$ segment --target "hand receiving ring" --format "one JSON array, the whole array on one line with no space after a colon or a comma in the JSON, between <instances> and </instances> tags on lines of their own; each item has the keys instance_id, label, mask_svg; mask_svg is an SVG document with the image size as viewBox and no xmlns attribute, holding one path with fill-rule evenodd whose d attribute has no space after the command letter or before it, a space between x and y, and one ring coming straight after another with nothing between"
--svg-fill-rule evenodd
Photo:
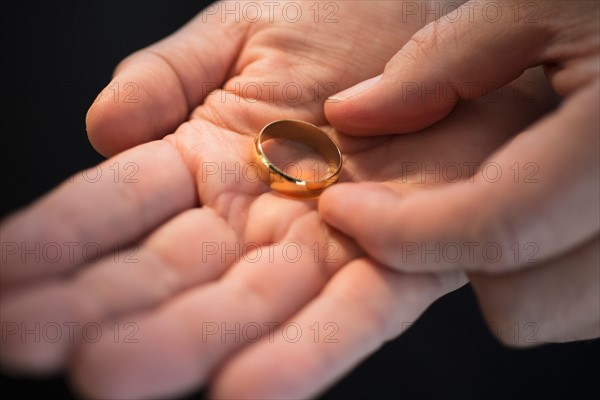
<instances>
[{"instance_id":1,"label":"hand receiving ring","mask_svg":"<svg viewBox=\"0 0 600 400\"><path fill-rule=\"evenodd\" d=\"M298 198L314 198L319 196L325 188L337 182L340 175L342 164L342 157L340 149L328 135L316 126L307 122L296 120L279 120L267 124L255 139L255 154L259 165L262 169L263 180L274 190L285 195ZM327 175L323 179L313 180L304 180L287 174L279 168L267 157L263 148L263 144L270 139L286 139L306 145L318 152L325 160L329 166Z\"/></svg>"}]
</instances>

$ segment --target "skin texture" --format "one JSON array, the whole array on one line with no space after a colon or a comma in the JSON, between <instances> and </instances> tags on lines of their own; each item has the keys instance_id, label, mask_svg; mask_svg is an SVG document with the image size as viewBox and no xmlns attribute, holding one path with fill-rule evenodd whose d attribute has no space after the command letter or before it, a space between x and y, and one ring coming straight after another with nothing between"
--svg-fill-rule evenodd
<instances>
[{"instance_id":1,"label":"skin texture","mask_svg":"<svg viewBox=\"0 0 600 400\"><path fill-rule=\"evenodd\" d=\"M94 398L162 398L181 394L207 384L217 398L299 398L317 394L386 341L400 334L405 323L414 321L433 301L467 282L461 270L404 273L387 267L356 232L340 224L333 211L337 202L350 221L374 209L371 202L354 203L342 195L350 186L329 189L319 202L284 198L242 172L252 161L252 137L269 121L284 118L302 119L323 127L337 141L345 157L342 182L366 182L362 190L379 196L383 207L387 196L422 199L443 197L456 186L476 185L463 170L459 180L425 173L436 163L479 164L556 104L540 69L530 71L489 97L460 101L443 121L415 134L356 137L331 128L322 107L333 91L327 82L342 90L381 72L389 59L424 25L418 17L397 23L402 11L400 2L341 2L336 24L317 23L310 17L293 24L280 18L253 23L222 22L221 14L204 13L168 38L127 58L117 67L113 83L135 82L139 86L138 103L113 103L102 93L87 115L88 135L98 151L112 157L100 167L134 162L138 169L135 185L106 175L92 184L79 175L2 223L2 240L34 247L36 243L99 243L106 257L92 262L77 251L73 258L56 263L13 256L1 265L1 314L2 323L79 323L73 340L25 342L14 334L0 350L3 368L41 374L67 368L77 391ZM302 88L299 100L278 90L258 93L244 89L256 84L267 89L269 82L296 83ZM82 339L81 327L87 322L99 323L107 333L96 342ZM304 334L293 344L273 323L297 322ZM213 328L235 329L235 323L260 330L261 339L255 342L255 329L239 336L207 333ZM136 240L136 263L128 263L110 251L116 243L125 248ZM337 330L335 344L324 341L327 325ZM425 223L445 209L421 212ZM318 322L322 340L315 341L310 327ZM122 339L135 329L136 344ZM482 310L503 313L493 302ZM459 198L448 195L447 209ZM322 86L315 96L315 81Z\"/></svg>"},{"instance_id":2,"label":"skin texture","mask_svg":"<svg viewBox=\"0 0 600 400\"><path fill-rule=\"evenodd\" d=\"M326 222L354 238L371 257L396 270L415 272L465 269L473 274L471 280L489 321L527 321L537 321L547 341L559 341L600 337L599 268L597 257L600 226L600 160L598 156L600 123L597 111L600 104L600 3L593 1L506 2L469 2L417 32L390 60L381 74L333 96L338 101L325 103L326 117L338 129L358 137L420 130L441 120L463 100L477 98L490 90L504 85L530 67L543 66L551 86L566 99L555 112L537 121L487 160L496 170L489 176L485 167L474 175L474 182L460 183L439 190L435 196L426 193L406 198L396 195L383 185L339 185L323 194L319 210ZM481 249L492 243L500 255L464 251L460 257L425 258L423 249L445 248L470 242ZM507 274L496 281L481 274ZM407 241L419 244L419 249L407 251ZM511 343L510 336L498 335L505 343ZM579 311L570 313L564 310L575 305ZM360 205L362 213L349 214Z\"/></svg>"}]
</instances>

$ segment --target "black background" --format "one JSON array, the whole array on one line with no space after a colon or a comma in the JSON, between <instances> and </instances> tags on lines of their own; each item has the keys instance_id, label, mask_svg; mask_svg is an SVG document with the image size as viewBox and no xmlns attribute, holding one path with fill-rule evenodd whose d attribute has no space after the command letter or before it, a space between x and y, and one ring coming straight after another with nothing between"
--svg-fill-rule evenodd
<instances>
[{"instance_id":1,"label":"black background","mask_svg":"<svg viewBox=\"0 0 600 400\"><path fill-rule=\"evenodd\" d=\"M72 174L103 160L88 143L85 131L85 113L97 94L109 81L113 67L126 55L169 34L203 8L206 2L165 1L16 2L2 8L2 186L2 216L24 206ZM552 345L530 350L512 350L500 346L487 330L479 314L473 292L467 287L447 296L434 304L418 322L400 338L388 344L323 395L323 399L380 398L569 398L594 396L598 388L594 372L598 366L600 341ZM34 381L2 375L0 379L2 391L23 396L73 397L62 377Z\"/></svg>"}]
</instances>

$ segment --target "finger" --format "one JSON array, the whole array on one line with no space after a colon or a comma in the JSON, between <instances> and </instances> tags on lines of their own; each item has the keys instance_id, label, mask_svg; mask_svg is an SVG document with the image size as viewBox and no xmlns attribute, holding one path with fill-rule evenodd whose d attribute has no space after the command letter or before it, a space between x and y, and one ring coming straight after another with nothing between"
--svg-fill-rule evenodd
<instances>
[{"instance_id":1,"label":"finger","mask_svg":"<svg viewBox=\"0 0 600 400\"><path fill-rule=\"evenodd\" d=\"M568 251L597 234L600 229L599 193L600 161L597 156L599 123L595 109L600 108L599 96L600 84L596 83L565 102L560 110L519 136L485 162L475 174L472 180L445 186L441 188L403 197L380 185L368 184L337 185L325 191L320 200L320 212L325 221L356 239L369 254L384 264L406 271L437 271L461 268L486 271L504 271L533 264Z\"/></svg>"},{"instance_id":2,"label":"finger","mask_svg":"<svg viewBox=\"0 0 600 400\"><path fill-rule=\"evenodd\" d=\"M567 16L568 12L556 14L557 3L549 6L544 4L535 16L536 24L526 18L518 18L520 4L513 2L467 2L460 7L426 26L416 33L388 63L382 75L365 81L331 97L325 106L326 117L338 129L348 134L367 135L409 132L419 130L440 120L451 111L459 99L471 99L495 90L514 80L527 69L567 55L562 42L554 44L552 27L557 15L563 15L562 24L570 20ZM583 3L582 7L593 8L594 5Z\"/></svg>"},{"instance_id":3,"label":"finger","mask_svg":"<svg viewBox=\"0 0 600 400\"><path fill-rule=\"evenodd\" d=\"M223 6L215 3L174 34L150 46L131 55L121 62L115 71L113 78L89 109L86 120L88 136L92 144L100 153L109 156L138 144L161 138L172 132L185 120L192 109L201 103L205 96L224 82L245 33L245 24L222 22L220 16L210 11L214 8Z\"/></svg>"},{"instance_id":4,"label":"finger","mask_svg":"<svg viewBox=\"0 0 600 400\"><path fill-rule=\"evenodd\" d=\"M404 274L392 271L364 258L352 262L339 271L327 285L319 296L281 326L271 335L263 338L257 344L248 346L227 362L216 377L212 391L215 398L224 399L288 399L311 398L324 389L387 341L397 336L408 326L435 300L444 294L461 286L466 281L458 279L459 273L443 276L428 274Z\"/></svg>"},{"instance_id":5,"label":"finger","mask_svg":"<svg viewBox=\"0 0 600 400\"><path fill-rule=\"evenodd\" d=\"M510 346L522 347L551 342L563 342L596 338L600 337L600 280L598 268L600 264L600 239L597 237L573 251L536 268L492 277L481 274L470 274L470 278L477 295L482 312L495 335L504 343Z\"/></svg>"},{"instance_id":6,"label":"finger","mask_svg":"<svg viewBox=\"0 0 600 400\"><path fill-rule=\"evenodd\" d=\"M3 345L0 351L2 363L14 369L34 371L41 373L58 370L63 366L73 347L95 335L94 326L123 313L150 308L164 301L183 289L216 279L234 261L225 259L219 252L219 245L234 249L235 235L229 225L212 210L203 208L184 212L162 226L148 238L142 246L115 250L96 264L90 265L70 281L44 284L3 299L0 314L3 328L8 329L10 334L3 335Z\"/></svg>"},{"instance_id":7,"label":"finger","mask_svg":"<svg viewBox=\"0 0 600 400\"><path fill-rule=\"evenodd\" d=\"M169 302L157 312L144 316L131 316L122 320L135 320L139 327L139 343L133 346L125 343L114 343L109 337L96 343L85 343L72 366L75 383L79 390L91 397L170 397L184 393L204 383L214 368L227 356L258 335L266 335L275 323L283 321L318 293L332 272L348 260L355 257L352 248L343 244L331 243L339 250L333 254L322 247L319 262L315 262L315 252L309 247L317 244L322 246L326 243L321 233L313 235L306 232L320 232L320 223L314 212L301 217L283 241L264 247L252 246L219 282L189 291ZM330 263L324 261L333 256Z\"/></svg>"},{"instance_id":8,"label":"finger","mask_svg":"<svg viewBox=\"0 0 600 400\"><path fill-rule=\"evenodd\" d=\"M66 272L81 264L97 260L115 248L123 248L173 215L194 205L197 199L194 180L176 149L168 142L158 141L140 146L123 153L73 177L29 207L2 222L2 261L0 269L0 288L4 290L17 285Z\"/></svg>"}]
</instances>

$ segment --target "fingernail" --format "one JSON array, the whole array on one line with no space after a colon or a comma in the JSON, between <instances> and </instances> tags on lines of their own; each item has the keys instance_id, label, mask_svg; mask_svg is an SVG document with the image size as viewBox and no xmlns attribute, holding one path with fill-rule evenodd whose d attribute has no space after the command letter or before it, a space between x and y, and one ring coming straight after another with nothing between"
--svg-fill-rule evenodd
<instances>
[{"instance_id":1,"label":"fingernail","mask_svg":"<svg viewBox=\"0 0 600 400\"><path fill-rule=\"evenodd\" d=\"M343 91L329 97L326 101L333 102L344 101L350 98L363 92L368 90L377 84L381 78L381 75L368 79L357 84Z\"/></svg>"}]
</instances>

